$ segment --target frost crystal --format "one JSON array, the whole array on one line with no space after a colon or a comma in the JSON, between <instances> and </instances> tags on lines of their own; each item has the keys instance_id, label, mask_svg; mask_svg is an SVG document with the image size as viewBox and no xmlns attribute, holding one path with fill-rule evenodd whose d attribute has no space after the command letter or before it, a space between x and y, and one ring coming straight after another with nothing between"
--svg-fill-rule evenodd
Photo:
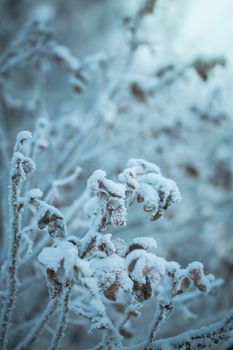
<instances>
[{"instance_id":1,"label":"frost crystal","mask_svg":"<svg viewBox=\"0 0 233 350\"><path fill-rule=\"evenodd\" d=\"M146 250L149 251L151 251L157 248L157 243L153 238L149 237L138 237L134 239L133 240L133 244L135 244L137 246L141 247Z\"/></svg>"},{"instance_id":2,"label":"frost crystal","mask_svg":"<svg viewBox=\"0 0 233 350\"><path fill-rule=\"evenodd\" d=\"M103 259L93 259L91 262L91 267L93 271L94 275L97 279L99 287L103 289L106 297L112 300L116 300L116 294L119 288L120 287L128 292L132 289L132 282L129 277L125 269L124 260L116 254L112 254L112 255Z\"/></svg>"},{"instance_id":3,"label":"frost crystal","mask_svg":"<svg viewBox=\"0 0 233 350\"><path fill-rule=\"evenodd\" d=\"M39 199L43 196L43 192L39 189L32 189L28 191L27 196L29 202L31 201L29 200Z\"/></svg>"},{"instance_id":4,"label":"frost crystal","mask_svg":"<svg viewBox=\"0 0 233 350\"><path fill-rule=\"evenodd\" d=\"M152 215L150 217L151 221L156 220L162 216L164 210L165 210L174 203L179 202L181 199L180 193L174 181L163 177L158 167L152 163L147 162L139 159L132 159L127 163L128 168L119 175L119 180L125 184L127 188L126 194L128 201L129 206L136 200L139 202L144 202L144 210Z\"/></svg>"},{"instance_id":5,"label":"frost crystal","mask_svg":"<svg viewBox=\"0 0 233 350\"><path fill-rule=\"evenodd\" d=\"M49 205L43 201L39 199L42 195L41 191L37 189L33 189L28 192L26 199L27 204L31 211L35 214L35 218L37 225L39 229L43 229L47 228L49 233L52 238L63 238L66 236L67 232L66 224L65 224L63 216L58 209L53 206Z\"/></svg>"},{"instance_id":6,"label":"frost crystal","mask_svg":"<svg viewBox=\"0 0 233 350\"><path fill-rule=\"evenodd\" d=\"M140 284L146 284L147 278L154 289L158 284L160 280L165 273L165 260L156 256L156 255L149 253L144 250L139 249L135 249L126 256L126 265L130 275L132 279Z\"/></svg>"},{"instance_id":7,"label":"frost crystal","mask_svg":"<svg viewBox=\"0 0 233 350\"><path fill-rule=\"evenodd\" d=\"M95 226L102 231L104 231L110 226L126 225L126 210L124 201L125 195L125 188L122 184L118 184L110 180L106 179L106 173L101 170L96 170L93 174L88 181L88 189L96 194L96 198L90 200L85 209L86 212L89 211L89 215L95 223Z\"/></svg>"},{"instance_id":8,"label":"frost crystal","mask_svg":"<svg viewBox=\"0 0 233 350\"><path fill-rule=\"evenodd\" d=\"M64 267L65 274L67 277L71 274L76 263L77 258L78 254L78 250L77 246L72 243L68 241L62 241L58 243L58 244L51 247L44 248L38 257L38 261L44 265L47 269L50 269L56 272L62 267Z\"/></svg>"},{"instance_id":9,"label":"frost crystal","mask_svg":"<svg viewBox=\"0 0 233 350\"><path fill-rule=\"evenodd\" d=\"M19 132L17 136L15 145L14 147L14 151L21 151L22 147L24 143L32 138L32 136L31 132L30 132L26 130L24 131Z\"/></svg>"}]
</instances>

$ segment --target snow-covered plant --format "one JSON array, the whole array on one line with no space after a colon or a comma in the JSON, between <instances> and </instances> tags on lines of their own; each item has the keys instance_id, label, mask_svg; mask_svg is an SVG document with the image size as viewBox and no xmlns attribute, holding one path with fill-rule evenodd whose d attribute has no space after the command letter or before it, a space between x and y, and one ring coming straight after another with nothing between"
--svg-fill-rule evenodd
<instances>
[{"instance_id":1,"label":"snow-covered plant","mask_svg":"<svg viewBox=\"0 0 233 350\"><path fill-rule=\"evenodd\" d=\"M123 173L119 175L119 180L126 184L127 188L127 195L130 206L134 202L135 198L138 202L144 202L144 210L151 213L150 221L156 220L162 216L163 211L167 209L172 203L177 203L180 199L180 194L175 184L172 180L164 178L161 173L159 168L155 165L151 163L145 161L141 159L131 159L128 163L126 168Z\"/></svg>"},{"instance_id":2,"label":"snow-covered plant","mask_svg":"<svg viewBox=\"0 0 233 350\"><path fill-rule=\"evenodd\" d=\"M90 220L89 230L81 237L77 234L71 236L63 215L60 210L42 200L43 193L38 189L26 189L24 194L21 186L35 167L31 158L27 157L31 136L30 132L22 131L17 138L11 164L9 195L10 214L8 254L7 260L2 269L2 280L7 279L6 295L2 302L1 325L1 349L7 349L13 314L16 304L18 292L18 272L22 264L20 253L23 247L23 236L37 231L50 237L51 244L42 248L35 257L40 265L42 274L46 277L50 300L41 316L33 321L25 338L20 340L16 347L19 350L31 348L32 344L39 339L53 318L53 314L58 314L49 348L54 350L60 348L69 322L70 313L89 320L90 332L101 331L102 337L95 349L124 349L124 335L128 333L125 327L132 317L139 317L145 302L150 299L154 300L156 305L153 319L144 342L129 348L164 349L160 340L157 348L157 336L161 327L171 315L177 300L182 295L192 293L195 289L201 293L209 293L214 287L214 275L205 275L203 265L196 261L183 268L176 262L168 261L156 254L157 244L153 238L141 236L128 243L124 239L116 238L107 230L127 224L127 211L134 201L144 202L144 210L150 212L152 221L159 218L169 206L180 201L181 197L175 182L165 178L155 164L139 159L132 159L128 162L127 167L119 176L119 182L109 180L103 170L96 170L87 182L87 189L92 196L84 206ZM124 301L127 305L125 314L116 321L111 316L112 304ZM229 338L232 330L229 320L223 330L219 330L216 336L211 340L213 344ZM31 226L22 226L22 210L31 212ZM199 339L203 338L205 333L200 333ZM220 337L224 331L224 338Z\"/></svg>"},{"instance_id":3,"label":"snow-covered plant","mask_svg":"<svg viewBox=\"0 0 233 350\"><path fill-rule=\"evenodd\" d=\"M79 348L116 349L230 349L232 345L232 310L227 314L232 305L232 194L233 176L232 145L232 84L231 59L220 52L214 56L203 55L201 50L193 55L189 48L181 49L182 36L191 18L183 23L182 19L193 2L159 0L119 1L106 5L85 1L75 2L54 1L30 2L23 0L19 2L0 2L1 23L0 46L2 52L0 56L0 217L0 305L1 313L0 348L35 349ZM11 154L16 134L23 129L33 130L32 135L26 131L18 134L13 156ZM180 206L173 205L182 198L177 187L174 178L182 189L183 199ZM222 277L215 280L207 271ZM154 162L160 165L166 179Z\"/></svg>"},{"instance_id":4,"label":"snow-covered plant","mask_svg":"<svg viewBox=\"0 0 233 350\"><path fill-rule=\"evenodd\" d=\"M11 321L14 307L16 302L17 289L18 260L21 237L21 233L22 211L24 207L24 202L21 196L21 191L22 185L25 181L28 175L34 171L34 162L23 153L23 149L29 138L31 138L31 133L27 131L24 131L18 134L11 163L11 167L9 183L9 201L10 221L8 229L9 242L8 247L7 260L4 267L8 272L7 277L7 298L2 308L2 314L0 344L0 348L5 349L6 347L9 330L9 326Z\"/></svg>"}]
</instances>

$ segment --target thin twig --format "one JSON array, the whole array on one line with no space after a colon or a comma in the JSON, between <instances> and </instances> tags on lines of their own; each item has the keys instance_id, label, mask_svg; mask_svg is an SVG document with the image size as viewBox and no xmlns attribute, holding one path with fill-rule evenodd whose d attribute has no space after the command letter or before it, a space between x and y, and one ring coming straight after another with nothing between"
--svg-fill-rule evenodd
<instances>
[{"instance_id":1,"label":"thin twig","mask_svg":"<svg viewBox=\"0 0 233 350\"><path fill-rule=\"evenodd\" d=\"M51 299L47 306L47 307L39 319L31 330L27 336L16 348L16 350L25 350L29 348L29 346L39 338L43 332L46 326L50 320L58 304L58 299Z\"/></svg>"},{"instance_id":2,"label":"thin twig","mask_svg":"<svg viewBox=\"0 0 233 350\"><path fill-rule=\"evenodd\" d=\"M69 279L66 283L66 285L63 292L62 299L61 309L60 314L60 319L59 317L57 328L50 347L49 349L51 350L55 350L59 349L63 338L65 334L65 330L67 326L68 320L69 311L69 307L73 283L72 279Z\"/></svg>"}]
</instances>

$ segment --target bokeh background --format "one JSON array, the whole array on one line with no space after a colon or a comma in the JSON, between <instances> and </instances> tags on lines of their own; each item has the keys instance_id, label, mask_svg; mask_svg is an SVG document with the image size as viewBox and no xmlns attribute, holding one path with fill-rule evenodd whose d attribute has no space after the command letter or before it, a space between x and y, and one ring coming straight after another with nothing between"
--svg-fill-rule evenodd
<instances>
[{"instance_id":1,"label":"bokeh background","mask_svg":"<svg viewBox=\"0 0 233 350\"><path fill-rule=\"evenodd\" d=\"M130 28L144 0L56 0L50 1L0 0L0 63L2 68L9 58L9 52L23 36L25 26L33 19L45 24L45 31L52 32L56 42L67 47L80 61L89 78L83 89L75 88L65 66L41 53L36 57L18 66L13 66L11 73L0 77L1 150L1 262L5 259L4 231L7 225L7 183L10 158L16 135L21 130L40 130L40 117L48 122L41 135L42 144L36 157L37 171L30 184L40 188L46 193L53 182L71 174L77 166L82 168L81 174L72 184L61 189L53 198L53 202L69 219L68 227L72 235L82 236L87 229L88 222L82 207L70 217L70 209L83 192L88 178L95 169L105 169L110 177L115 178L130 158L144 158L157 164L165 176L175 180L182 194L182 202L169 210L161 220L151 223L139 204L129 210L127 226L111 233L128 241L137 236L151 236L158 241L158 254L185 266L192 261L202 261L208 273L213 273L218 281L210 296L201 296L182 305L178 305L174 315L161 332L161 336L169 336L219 320L232 305L233 245L232 231L233 227L233 78L232 70L233 58L233 26L232 22L233 2L229 0L158 0L153 12L146 13L138 25L136 34L137 44L133 49ZM96 336L86 339L86 322L72 318L63 349L94 345ZM135 335L127 340L128 344L140 340L145 334L145 324L151 319L153 311L153 301L147 301L141 320L133 321L133 328L137 330ZM27 306L28 293L20 293L21 304L16 313L16 327L34 316ZM35 315L39 308L37 299L43 304L47 298L46 282L42 282L36 291L37 296L33 302ZM22 277L32 278L39 265L32 263L22 273ZM43 279L38 271L37 282ZM51 334L48 328L44 339ZM43 348L42 342L38 348Z\"/></svg>"}]
</instances>

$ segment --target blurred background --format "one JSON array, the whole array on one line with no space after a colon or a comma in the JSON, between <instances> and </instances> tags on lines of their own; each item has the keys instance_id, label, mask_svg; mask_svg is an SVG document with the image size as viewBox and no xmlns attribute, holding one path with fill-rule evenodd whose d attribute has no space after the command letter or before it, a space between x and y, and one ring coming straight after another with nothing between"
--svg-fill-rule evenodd
<instances>
[{"instance_id":1,"label":"blurred background","mask_svg":"<svg viewBox=\"0 0 233 350\"><path fill-rule=\"evenodd\" d=\"M46 194L53 181L72 174L77 167L81 167L82 171L77 180L54 195L52 201L69 219L69 232L80 237L87 229L87 219L82 207L70 217L70 208L83 192L88 178L96 168L106 169L109 177L115 178L125 168L128 158L143 158L158 165L164 176L175 179L182 196L182 202L169 210L161 220L151 223L139 204L129 209L127 226L111 233L128 241L137 236L151 236L158 241L158 254L169 260L177 260L183 267L192 261L202 261L207 272L215 275L219 283L209 297L204 296L188 301L186 306L178 305L176 312L160 336L171 336L183 331L218 320L233 303L232 295L233 255L233 135L233 76L232 72L233 56L233 26L232 22L233 4L232 0L166 0L150 1L153 6L143 9L144 0L54 0L48 1L0 0L0 47L1 179L1 194L2 204L1 219L2 247L4 247L4 227L7 221L7 179L9 168L9 161L16 135L21 130L28 129L38 134L40 141L36 155L37 170L31 182L34 187L40 187ZM80 321L70 326L66 340L70 350L77 345L84 346L85 334L79 335L84 323ZM136 340L142 339L145 330L142 325L152 316L152 301L148 301L141 319L132 324L137 331ZM45 283L41 286L40 297L45 299L46 287ZM27 313L19 316L19 322L33 316ZM21 303L27 302L25 293ZM34 20L38 25L29 27ZM37 49L31 55L32 47Z\"/></svg>"}]
</instances>

